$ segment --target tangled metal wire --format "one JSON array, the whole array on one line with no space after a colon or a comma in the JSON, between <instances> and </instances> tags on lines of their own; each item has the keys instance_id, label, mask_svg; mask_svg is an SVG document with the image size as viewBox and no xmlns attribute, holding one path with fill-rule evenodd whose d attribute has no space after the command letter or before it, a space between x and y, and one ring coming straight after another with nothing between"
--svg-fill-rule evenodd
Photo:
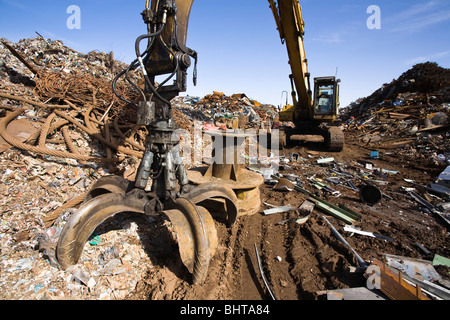
<instances>
[{"instance_id":1,"label":"tangled metal wire","mask_svg":"<svg viewBox=\"0 0 450 320\"><path fill-rule=\"evenodd\" d=\"M68 100L75 104L87 106L93 104L98 108L104 110L113 102L113 106L109 115L113 117L120 114L129 118L124 120L136 120L136 111L115 95L112 89L112 82L97 78L93 76L88 77L85 75L63 75L60 73L39 71L37 78L35 90L36 95L45 100L51 99ZM122 96L131 101L139 100L139 94L134 91L124 84L119 82L116 87L117 92Z\"/></svg>"},{"instance_id":2,"label":"tangled metal wire","mask_svg":"<svg viewBox=\"0 0 450 320\"><path fill-rule=\"evenodd\" d=\"M24 112L25 108L15 110L0 121L0 135L10 144L20 149L41 154L73 159L83 162L111 163L123 160L125 155L140 158L144 149L141 129L134 125L136 118L136 110L117 98L112 89L111 82L93 77L79 76L75 75L63 76L59 73L51 73L39 71L36 80L35 92L41 99L54 100L66 103L62 105L48 105L25 98L4 93L0 93L0 97L30 104L40 108L52 109L44 123L36 133L25 142L19 141L7 132L7 127L10 122ZM107 157L97 157L81 154L77 150L70 138L69 131L67 125L84 132L101 143L106 149ZM67 151L62 151L46 148L47 137L53 134L59 129L63 137ZM127 86L119 85L116 89L123 96L133 100L139 97L133 92L128 90ZM118 144L113 142L111 128L122 141ZM122 132L119 118L125 125L121 127L131 128L127 133ZM112 152L114 150L122 155L114 158ZM55 122L57 117L63 120Z\"/></svg>"}]
</instances>

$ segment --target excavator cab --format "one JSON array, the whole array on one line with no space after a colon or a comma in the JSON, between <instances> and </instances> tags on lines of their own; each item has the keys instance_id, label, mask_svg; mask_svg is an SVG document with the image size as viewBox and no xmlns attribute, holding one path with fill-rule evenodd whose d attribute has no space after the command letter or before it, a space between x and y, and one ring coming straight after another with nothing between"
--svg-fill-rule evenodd
<instances>
[{"instance_id":1,"label":"excavator cab","mask_svg":"<svg viewBox=\"0 0 450 320\"><path fill-rule=\"evenodd\" d=\"M339 107L339 84L340 80L336 80L335 77L321 77L314 79L315 85L314 112L314 118L322 120L322 121L330 119L331 121L334 120L338 113Z\"/></svg>"},{"instance_id":2,"label":"excavator cab","mask_svg":"<svg viewBox=\"0 0 450 320\"><path fill-rule=\"evenodd\" d=\"M332 76L329 77L319 77L314 79L314 98L312 112L313 119L322 122L334 122L339 112L339 87L340 80ZM294 100L294 104L292 106L287 104L283 106L282 110L279 114L279 120L287 122L292 121L299 120L300 115L297 106L296 108L297 101Z\"/></svg>"}]
</instances>

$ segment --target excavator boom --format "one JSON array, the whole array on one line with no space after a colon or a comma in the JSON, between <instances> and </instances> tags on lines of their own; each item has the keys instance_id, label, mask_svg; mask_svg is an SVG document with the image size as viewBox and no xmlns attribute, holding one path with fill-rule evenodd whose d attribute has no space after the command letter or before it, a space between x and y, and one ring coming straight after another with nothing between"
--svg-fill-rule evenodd
<instances>
[{"instance_id":1,"label":"excavator boom","mask_svg":"<svg viewBox=\"0 0 450 320\"><path fill-rule=\"evenodd\" d=\"M268 0L279 32L282 43L286 44L290 65L292 73L289 77L291 81L293 105L284 106L283 110L280 114L280 121L287 121L294 122L297 132L289 135L296 135L297 133L309 135L323 135L330 151L341 151L344 144L344 136L341 130L336 127L332 127L325 130L321 127L321 123L331 123L336 120L339 110L339 81L334 77L318 77L314 79L314 96L311 86L310 74L308 71L308 61L306 57L304 42L305 28L305 23L303 19L301 7L298 0Z\"/></svg>"},{"instance_id":2,"label":"excavator boom","mask_svg":"<svg viewBox=\"0 0 450 320\"><path fill-rule=\"evenodd\" d=\"M298 110L302 119L309 120L313 118L312 107L313 103L312 98L312 91L310 87L310 75L308 72L308 62L306 56L303 38L305 33L305 23L303 19L300 5L298 0L281 0L277 1L273 0L268 0L273 13L282 42L286 43L289 58L289 62L292 72L291 79L296 90L292 92L294 106L298 105Z\"/></svg>"}]
</instances>

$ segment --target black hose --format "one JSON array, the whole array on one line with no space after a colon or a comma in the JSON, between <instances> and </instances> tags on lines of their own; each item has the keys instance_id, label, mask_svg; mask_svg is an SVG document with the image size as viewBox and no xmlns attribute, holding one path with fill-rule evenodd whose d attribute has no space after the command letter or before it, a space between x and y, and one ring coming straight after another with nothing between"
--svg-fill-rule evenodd
<instances>
[{"instance_id":1,"label":"black hose","mask_svg":"<svg viewBox=\"0 0 450 320\"><path fill-rule=\"evenodd\" d=\"M175 69L169 77L161 83L160 83L156 89L157 91L160 88L170 80L175 75L179 68L179 57L177 57L173 51L169 48L161 37L160 35L160 40L163 45L166 49L168 51L173 55L176 61L176 64Z\"/></svg>"},{"instance_id":2,"label":"black hose","mask_svg":"<svg viewBox=\"0 0 450 320\"><path fill-rule=\"evenodd\" d=\"M147 100L145 94L146 93L133 82L129 78L128 73L129 75L129 71L133 70L136 68L137 64L136 63L133 65L131 65L126 69L125 78L128 82L129 83L142 95L144 101L146 101Z\"/></svg>"},{"instance_id":3,"label":"black hose","mask_svg":"<svg viewBox=\"0 0 450 320\"><path fill-rule=\"evenodd\" d=\"M112 87L113 91L118 98L125 102L133 105L136 107L138 107L139 106L135 103L123 97L117 92L116 88L116 84L119 78L123 76L126 73L127 69L125 69L117 75L114 79L112 83Z\"/></svg>"},{"instance_id":4,"label":"black hose","mask_svg":"<svg viewBox=\"0 0 450 320\"><path fill-rule=\"evenodd\" d=\"M141 65L141 68L144 68L143 71L144 78L147 85L156 97L161 101L166 104L170 106L170 102L162 97L157 91L153 84L151 82L149 78L145 69L145 67L143 64L142 56L140 52L140 42L145 39L150 38L154 38L160 35L164 29L165 25L164 23L163 23L158 31L154 32L156 33L142 35L137 38L135 44L135 49L137 58Z\"/></svg>"},{"instance_id":5,"label":"black hose","mask_svg":"<svg viewBox=\"0 0 450 320\"><path fill-rule=\"evenodd\" d=\"M128 68L124 70L115 77L112 83L113 92L123 101L138 107L138 105L130 100L126 99L119 94L116 89L116 84L119 78L125 75L126 80L136 89L140 92L144 99L145 100L146 100L145 93L135 84L128 78L128 75L129 71L134 70L137 66L138 59L135 59L129 66ZM144 55L148 53L148 52L150 48L149 46L146 51L145 50Z\"/></svg>"},{"instance_id":6,"label":"black hose","mask_svg":"<svg viewBox=\"0 0 450 320\"><path fill-rule=\"evenodd\" d=\"M161 28L157 31L154 33L150 33L139 36L136 40L135 45L135 49L136 55L138 58L142 58L140 51L140 42L145 39L159 36L162 32L164 30L165 24L161 24Z\"/></svg>"}]
</instances>

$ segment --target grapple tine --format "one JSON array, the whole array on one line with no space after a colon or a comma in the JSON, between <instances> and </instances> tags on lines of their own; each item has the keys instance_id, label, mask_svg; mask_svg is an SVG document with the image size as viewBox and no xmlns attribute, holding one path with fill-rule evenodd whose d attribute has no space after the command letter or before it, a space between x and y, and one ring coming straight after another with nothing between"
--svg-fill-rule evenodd
<instances>
[{"instance_id":1,"label":"grapple tine","mask_svg":"<svg viewBox=\"0 0 450 320\"><path fill-rule=\"evenodd\" d=\"M226 204L227 215L227 226L230 227L234 224L236 220L238 215L238 211L237 204L238 200L235 192L229 187L219 183L215 182L201 184L183 197L188 199L197 205L201 204L203 201L211 199L224 199Z\"/></svg>"},{"instance_id":2,"label":"grapple tine","mask_svg":"<svg viewBox=\"0 0 450 320\"><path fill-rule=\"evenodd\" d=\"M218 244L217 237L217 232L215 226L214 221L209 213L205 208L196 206L189 199L179 198L175 201L175 209L167 210L163 212L170 220L174 226L177 237L181 259L191 274L193 274L193 284L201 284L206 278L211 258L215 253Z\"/></svg>"},{"instance_id":3,"label":"grapple tine","mask_svg":"<svg viewBox=\"0 0 450 320\"><path fill-rule=\"evenodd\" d=\"M119 176L112 175L110 176L106 176L99 179L90 189L85 198L85 203L96 197L103 194L110 193L114 193L125 194L131 182Z\"/></svg>"},{"instance_id":4,"label":"grapple tine","mask_svg":"<svg viewBox=\"0 0 450 320\"><path fill-rule=\"evenodd\" d=\"M144 207L146 203L146 199L140 199L137 197L131 197L116 193L110 193L101 195L83 204L78 211L71 216L60 235L56 249L56 255L58 262L64 270L70 266L77 264L82 252L84 245L90 236L99 225L109 218L121 212L133 212L141 214L145 213Z\"/></svg>"}]
</instances>

